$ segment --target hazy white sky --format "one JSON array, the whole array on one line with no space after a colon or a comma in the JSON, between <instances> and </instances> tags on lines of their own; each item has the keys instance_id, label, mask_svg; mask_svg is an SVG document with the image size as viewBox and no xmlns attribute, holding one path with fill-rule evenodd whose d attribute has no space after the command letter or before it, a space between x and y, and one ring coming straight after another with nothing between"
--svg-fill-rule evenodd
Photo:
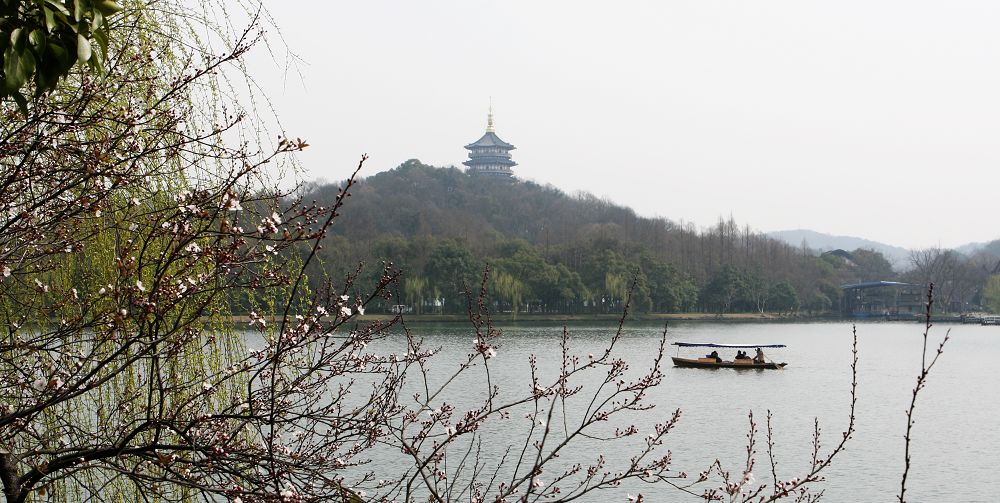
<instances>
[{"instance_id":1,"label":"hazy white sky","mask_svg":"<svg viewBox=\"0 0 1000 503\"><path fill-rule=\"evenodd\" d=\"M1000 1L838 0L583 2L469 0L428 2L366 0L362 2L289 1L270 4L287 45L303 59L299 75L264 79L288 133L308 139L312 147L301 157L313 178L344 179L363 152L372 155L365 174L387 170L412 157L433 165L459 165L467 156L462 146L477 139L484 130L489 97L493 96L498 136L515 145L516 175L571 192L585 190L634 208L638 213L708 226L724 215L763 231L799 228L868 238L908 247L951 246L1000 238L997 216L1000 185Z\"/></svg>"}]
</instances>

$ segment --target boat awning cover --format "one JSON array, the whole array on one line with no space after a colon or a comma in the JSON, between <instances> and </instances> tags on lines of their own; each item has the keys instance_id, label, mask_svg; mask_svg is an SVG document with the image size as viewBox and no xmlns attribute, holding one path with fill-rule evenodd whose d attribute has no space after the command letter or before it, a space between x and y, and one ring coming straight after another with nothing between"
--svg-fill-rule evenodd
<instances>
[{"instance_id":1,"label":"boat awning cover","mask_svg":"<svg viewBox=\"0 0 1000 503\"><path fill-rule=\"evenodd\" d=\"M752 348L783 348L787 346L781 344L728 344L706 343L676 342L672 345L684 347L700 347L741 349Z\"/></svg>"}]
</instances>

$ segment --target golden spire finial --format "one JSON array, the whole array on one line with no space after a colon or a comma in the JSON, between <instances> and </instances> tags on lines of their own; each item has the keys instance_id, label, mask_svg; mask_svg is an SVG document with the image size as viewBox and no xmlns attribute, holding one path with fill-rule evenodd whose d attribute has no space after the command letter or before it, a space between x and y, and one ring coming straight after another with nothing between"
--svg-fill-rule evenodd
<instances>
[{"instance_id":1,"label":"golden spire finial","mask_svg":"<svg viewBox=\"0 0 1000 503\"><path fill-rule=\"evenodd\" d=\"M488 124L486 130L488 132L495 132L493 116L492 99L490 96L490 104L488 118Z\"/></svg>"}]
</instances>

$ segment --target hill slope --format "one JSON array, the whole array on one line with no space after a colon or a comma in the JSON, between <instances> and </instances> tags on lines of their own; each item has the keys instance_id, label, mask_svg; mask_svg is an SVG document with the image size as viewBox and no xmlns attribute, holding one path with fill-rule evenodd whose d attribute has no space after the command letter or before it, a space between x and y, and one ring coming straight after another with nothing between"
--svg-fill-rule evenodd
<instances>
[{"instance_id":1,"label":"hill slope","mask_svg":"<svg viewBox=\"0 0 1000 503\"><path fill-rule=\"evenodd\" d=\"M800 246L805 241L810 249L822 252L838 249L848 250L863 249L871 249L882 253L897 270L906 270L909 266L910 250L905 248L891 245L863 238L848 236L837 236L804 229L790 230L767 232L768 236L781 240L793 246Z\"/></svg>"},{"instance_id":2,"label":"hill slope","mask_svg":"<svg viewBox=\"0 0 1000 503\"><path fill-rule=\"evenodd\" d=\"M639 217L633 210L585 193L569 195L553 187L522 181L473 177L456 168L435 168L411 159L395 169L365 178L355 187L332 231L333 235L323 251L325 274L347 274L358 261L390 261L408 272L407 303L416 298L455 299L459 284L473 284L487 262L502 276L509 304L537 310L573 310L618 309L631 277L638 272L637 301L640 308L661 311L697 308L716 311L790 309L801 303L822 311L838 305L840 280L860 277L851 264L803 253L799 248L738 225L731 218L703 231L677 225L668 219ZM338 185L308 186L303 198L327 204L337 195ZM885 268L869 268L873 279L890 279L891 272Z\"/></svg>"}]
</instances>

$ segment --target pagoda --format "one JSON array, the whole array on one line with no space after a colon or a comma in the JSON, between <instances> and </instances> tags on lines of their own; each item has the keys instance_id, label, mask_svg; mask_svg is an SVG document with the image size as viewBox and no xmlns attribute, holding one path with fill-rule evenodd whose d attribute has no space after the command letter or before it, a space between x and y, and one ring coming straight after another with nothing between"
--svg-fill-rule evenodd
<instances>
[{"instance_id":1,"label":"pagoda","mask_svg":"<svg viewBox=\"0 0 1000 503\"><path fill-rule=\"evenodd\" d=\"M502 178L513 178L512 168L518 164L511 159L510 151L516 148L514 146L501 140L495 133L492 105L488 115L488 123L485 134L479 140L463 147L469 151L469 160L462 163L468 168L468 173L472 175Z\"/></svg>"}]
</instances>

